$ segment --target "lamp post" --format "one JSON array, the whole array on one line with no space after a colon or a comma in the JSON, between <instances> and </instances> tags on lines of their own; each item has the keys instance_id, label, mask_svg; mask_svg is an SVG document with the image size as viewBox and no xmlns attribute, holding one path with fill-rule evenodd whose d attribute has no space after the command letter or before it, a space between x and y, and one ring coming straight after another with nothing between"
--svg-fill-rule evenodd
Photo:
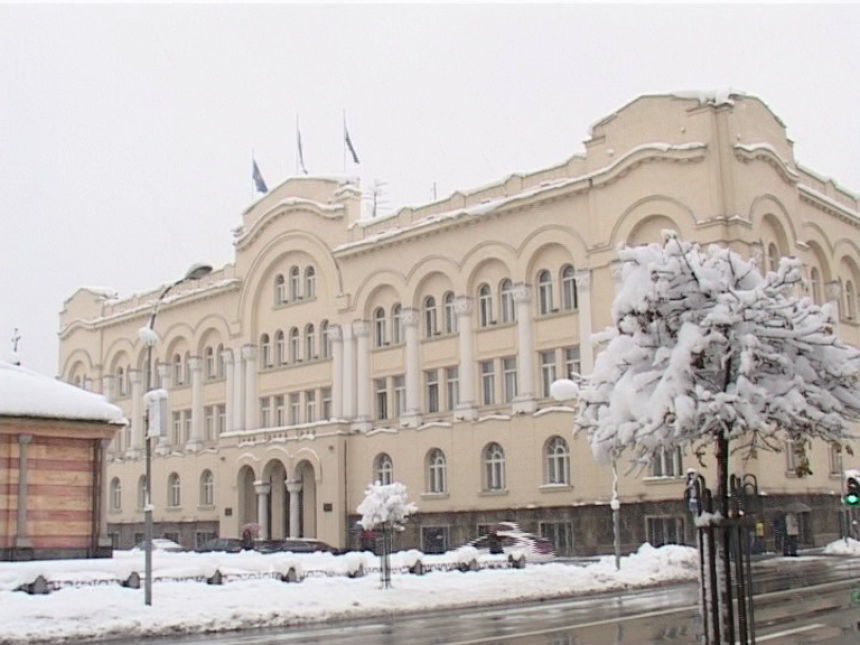
<instances>
[{"instance_id":1,"label":"lamp post","mask_svg":"<svg viewBox=\"0 0 860 645\"><path fill-rule=\"evenodd\" d=\"M149 405L145 413L145 480L144 484L145 556L145 604L149 607L152 603L152 550L153 528L153 509L151 501L151 467L152 455ZM197 280L209 274L212 270L211 266L204 264L193 264L182 278L164 288L154 303L153 310L147 325L141 332L141 336L147 345L147 365L146 388L148 394L152 389L152 350L157 338L154 332L154 326L159 306L170 290L179 285L188 281Z\"/></svg>"}]
</instances>

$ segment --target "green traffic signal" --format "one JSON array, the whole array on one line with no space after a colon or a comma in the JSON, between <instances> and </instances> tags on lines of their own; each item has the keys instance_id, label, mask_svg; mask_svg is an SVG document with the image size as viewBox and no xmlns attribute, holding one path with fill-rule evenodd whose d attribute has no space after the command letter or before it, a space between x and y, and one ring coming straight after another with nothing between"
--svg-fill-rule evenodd
<instances>
[{"instance_id":1,"label":"green traffic signal","mask_svg":"<svg viewBox=\"0 0 860 645\"><path fill-rule=\"evenodd\" d=\"M850 506L854 506L860 504L860 495L854 492L846 494L845 499L846 504Z\"/></svg>"},{"instance_id":2,"label":"green traffic signal","mask_svg":"<svg viewBox=\"0 0 860 645\"><path fill-rule=\"evenodd\" d=\"M846 492L844 498L845 504L849 506L855 506L860 504L860 482L854 477L849 477L846 482Z\"/></svg>"}]
</instances>

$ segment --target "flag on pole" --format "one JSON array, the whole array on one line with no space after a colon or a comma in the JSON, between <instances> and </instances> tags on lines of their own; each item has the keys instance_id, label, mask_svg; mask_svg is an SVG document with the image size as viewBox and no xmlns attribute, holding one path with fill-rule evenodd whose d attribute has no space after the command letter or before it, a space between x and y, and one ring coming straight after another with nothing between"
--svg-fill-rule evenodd
<instances>
[{"instance_id":1,"label":"flag on pole","mask_svg":"<svg viewBox=\"0 0 860 645\"><path fill-rule=\"evenodd\" d=\"M252 174L252 178L255 185L256 190L261 193L267 193L268 189L260 170L255 160L252 160L253 164Z\"/></svg>"},{"instance_id":2,"label":"flag on pole","mask_svg":"<svg viewBox=\"0 0 860 645\"><path fill-rule=\"evenodd\" d=\"M349 150L352 156L353 160L355 164L359 164L360 162L350 137L346 124L344 119L344 130L345 144Z\"/></svg>"},{"instance_id":3,"label":"flag on pole","mask_svg":"<svg viewBox=\"0 0 860 645\"><path fill-rule=\"evenodd\" d=\"M298 159L298 165L302 172L306 175L308 174L305 164L303 156L303 151L301 133L298 124L298 117L297 120L297 137Z\"/></svg>"}]
</instances>

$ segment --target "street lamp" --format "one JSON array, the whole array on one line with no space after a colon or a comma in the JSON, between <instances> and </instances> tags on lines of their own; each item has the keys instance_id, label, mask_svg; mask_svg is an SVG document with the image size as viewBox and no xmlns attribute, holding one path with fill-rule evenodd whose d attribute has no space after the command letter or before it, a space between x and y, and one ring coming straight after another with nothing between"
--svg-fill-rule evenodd
<instances>
[{"instance_id":1,"label":"street lamp","mask_svg":"<svg viewBox=\"0 0 860 645\"><path fill-rule=\"evenodd\" d=\"M145 543L145 605L152 605L152 555L153 521L151 497L151 463L152 459L150 419L150 405L147 405L145 415L145 478L144 487ZM156 300L147 326L141 329L139 333L141 339L147 344L147 365L146 388L147 395L152 389L152 349L157 340L154 328L156 318L160 304L171 289L188 281L199 280L212 272L212 266L198 263L191 266L183 277L175 282L166 286Z\"/></svg>"}]
</instances>

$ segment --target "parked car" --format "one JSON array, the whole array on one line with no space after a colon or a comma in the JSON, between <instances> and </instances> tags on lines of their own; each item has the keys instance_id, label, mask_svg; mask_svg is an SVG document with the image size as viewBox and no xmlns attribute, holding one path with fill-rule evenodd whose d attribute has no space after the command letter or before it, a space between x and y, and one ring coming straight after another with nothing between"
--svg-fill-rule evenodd
<instances>
[{"instance_id":1,"label":"parked car","mask_svg":"<svg viewBox=\"0 0 860 645\"><path fill-rule=\"evenodd\" d=\"M242 551L242 541L237 538L214 538L207 541L196 549L197 552L214 552L237 553Z\"/></svg>"},{"instance_id":2,"label":"parked car","mask_svg":"<svg viewBox=\"0 0 860 645\"><path fill-rule=\"evenodd\" d=\"M495 532L503 550L507 554L519 551L525 555L527 562L547 562L556 558L554 546L550 540L533 534L521 531L518 525L512 522L501 522L490 528ZM490 543L491 539L488 535L484 535L463 545L476 548L482 554L490 554Z\"/></svg>"},{"instance_id":3,"label":"parked car","mask_svg":"<svg viewBox=\"0 0 860 645\"><path fill-rule=\"evenodd\" d=\"M152 551L173 552L184 552L187 550L183 546L172 540L161 538L152 538ZM134 550L145 551L145 541L141 541L132 549Z\"/></svg>"},{"instance_id":4,"label":"parked car","mask_svg":"<svg viewBox=\"0 0 860 645\"><path fill-rule=\"evenodd\" d=\"M340 550L326 543L316 539L308 538L290 538L279 540L259 541L255 543L254 549L262 553L288 552L295 553L305 553L326 552L336 554L340 553Z\"/></svg>"}]
</instances>

